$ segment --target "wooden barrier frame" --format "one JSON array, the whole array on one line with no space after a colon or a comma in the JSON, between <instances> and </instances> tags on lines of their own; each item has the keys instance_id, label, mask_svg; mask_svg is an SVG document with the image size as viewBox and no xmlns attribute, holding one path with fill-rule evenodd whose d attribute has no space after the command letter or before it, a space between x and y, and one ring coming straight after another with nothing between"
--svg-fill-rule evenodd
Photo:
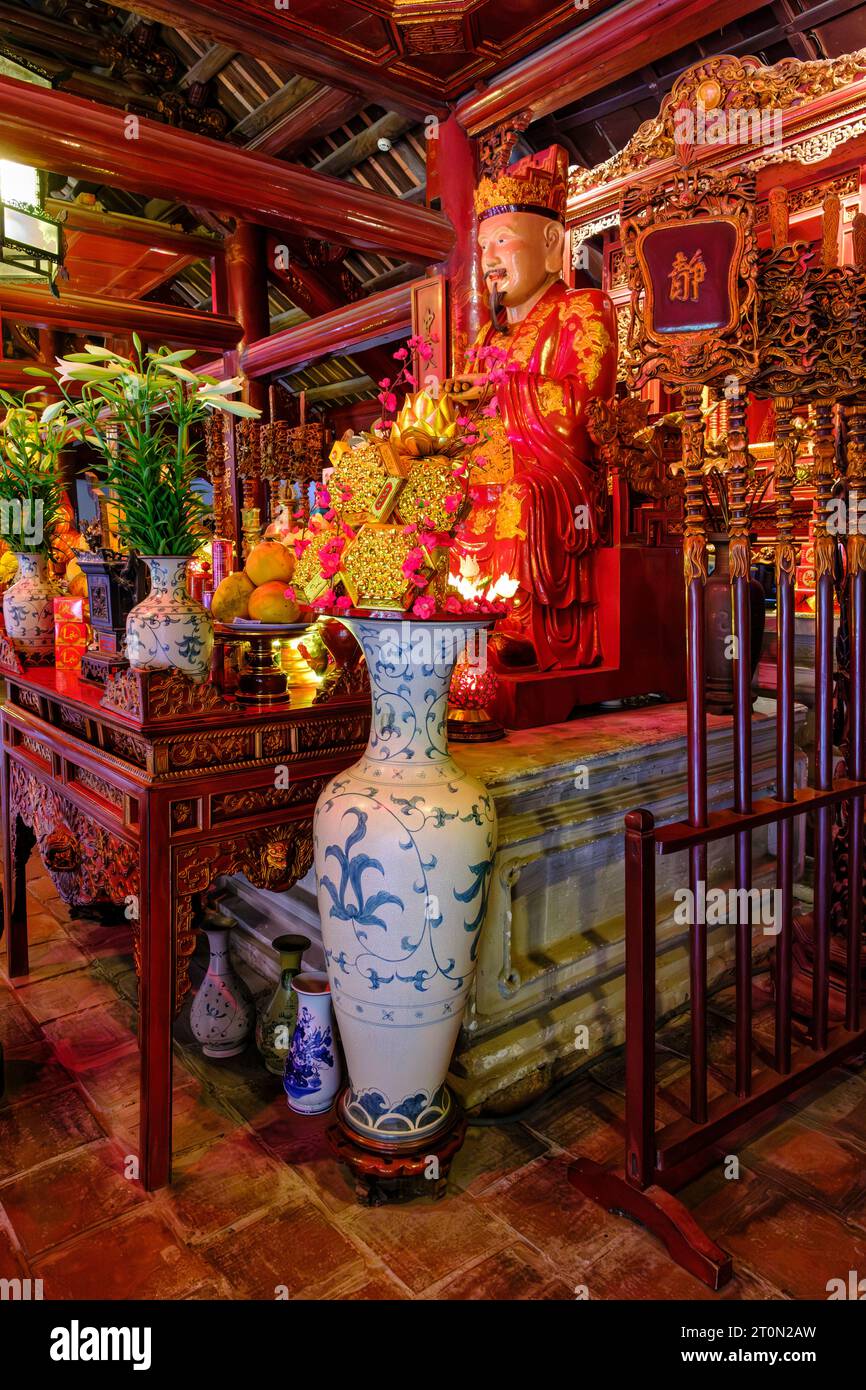
<instances>
[{"instance_id":1,"label":"wooden barrier frame","mask_svg":"<svg viewBox=\"0 0 866 1390\"><path fill-rule=\"evenodd\" d=\"M862 1025L864 805L866 793L866 536L847 534L847 595L851 651L847 777L833 779L833 566L836 544L829 522L836 453L834 412L847 399L847 484L852 494L866 485L866 406L855 398L866 382L866 273L866 217L859 223L858 271L834 266L839 200L825 208L824 265L816 272L803 263L803 308L812 323L807 380L779 370L762 384L777 400L776 476L782 480L777 550L779 641L777 673L777 796L753 803L751 783L751 713L747 527L738 512L745 447L744 404L735 411L729 432L729 470L732 501L731 542L740 546L740 564L732 566L732 612L743 660L734 660L734 808L708 813L703 668L704 515L695 480L700 468L701 435L694 383L681 375L686 418L684 445L687 485L685 561L688 596L689 821L658 827L650 811L638 808L626 816L626 1139L623 1171L609 1171L582 1157L569 1168L569 1182L606 1208L629 1214L660 1237L677 1263L717 1291L733 1273L730 1256L710 1239L673 1192L720 1157L717 1144L849 1056L866 1050L866 1029ZM691 1080L689 1113L656 1130L656 856L688 851L692 892L706 878L707 846L721 839L734 838L736 888L750 890L752 831L772 823L779 826L777 872L781 908L775 965L775 1043L770 1064L754 1068L752 1029L752 923L737 921L735 962L735 1086L708 1103L706 924L691 926L690 954ZM792 540L789 511L791 396L814 401L816 581L814 787L797 791L793 784L794 641ZM793 818L809 813L816 817L811 1014L796 1047L792 1022ZM847 807L849 863L844 1022L830 1022L831 816L842 804ZM846 295L850 313L831 322L821 295L837 304ZM802 347L791 356L785 347L776 360L789 368ZM654 353L655 343L639 336L638 346ZM774 248L786 245L786 219ZM670 356L659 374L672 379ZM792 261L803 261L800 251L790 247Z\"/></svg>"}]
</instances>

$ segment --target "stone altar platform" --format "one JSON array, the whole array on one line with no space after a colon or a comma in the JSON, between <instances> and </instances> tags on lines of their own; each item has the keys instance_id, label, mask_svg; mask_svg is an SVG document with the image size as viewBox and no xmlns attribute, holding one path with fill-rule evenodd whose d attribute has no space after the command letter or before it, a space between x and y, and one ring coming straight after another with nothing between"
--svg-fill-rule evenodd
<instances>
[{"instance_id":1,"label":"stone altar platform","mask_svg":"<svg viewBox=\"0 0 866 1390\"><path fill-rule=\"evenodd\" d=\"M513 732L496 744L456 746L456 757L487 784L495 798L499 820L499 845L474 985L449 1079L466 1108L499 1111L515 1108L624 1038L623 819L627 810L644 805L662 822L686 818L685 705L673 704L593 713L558 726ZM285 930L305 932L314 943L305 960L315 968L323 965L312 874L286 894L265 893L235 877L228 906L239 920L234 943L242 963L275 981L279 970L270 941ZM689 885L685 854L657 860L659 917L659 1016L675 1011L688 996L688 928L673 921L673 892ZM732 730L730 717L708 717L708 776L710 808L719 809L732 804ZM754 709L753 744L755 796L771 794L775 776L775 704L759 698ZM709 981L721 984L733 960L733 926L709 927ZM772 888L776 865L766 830L754 836L755 887ZM711 846L709 883L725 887L732 885L732 843ZM798 820L796 851L802 863L802 820ZM797 731L803 728L805 707L796 706Z\"/></svg>"}]
</instances>

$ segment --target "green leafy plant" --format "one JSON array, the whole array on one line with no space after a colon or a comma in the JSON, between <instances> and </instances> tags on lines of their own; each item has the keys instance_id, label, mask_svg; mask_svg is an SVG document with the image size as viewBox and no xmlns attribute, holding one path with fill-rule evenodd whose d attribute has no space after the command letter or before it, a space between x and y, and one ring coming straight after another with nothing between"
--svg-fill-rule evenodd
<instances>
[{"instance_id":1,"label":"green leafy plant","mask_svg":"<svg viewBox=\"0 0 866 1390\"><path fill-rule=\"evenodd\" d=\"M7 411L0 425L0 533L13 550L41 554L51 558L54 535L64 515L64 487L60 458L61 451L80 437L80 430L71 423L64 401L55 402L40 411L29 400L39 390L35 388L18 398L0 389L0 403Z\"/></svg>"},{"instance_id":2,"label":"green leafy plant","mask_svg":"<svg viewBox=\"0 0 866 1390\"><path fill-rule=\"evenodd\" d=\"M242 387L239 377L223 381L194 373L182 364L194 353L191 349L172 351L166 347L144 353L138 336L133 334L134 356L127 357L90 343L84 352L58 359L57 379L66 405L81 420L83 436L103 455L98 473L118 507L118 526L121 545L145 555L192 555L204 537L203 521L208 509L193 485L198 473L198 445L192 435L192 429L214 410L253 419L261 413L254 407L228 398ZM80 384L81 396L74 399L67 388L72 381Z\"/></svg>"}]
</instances>

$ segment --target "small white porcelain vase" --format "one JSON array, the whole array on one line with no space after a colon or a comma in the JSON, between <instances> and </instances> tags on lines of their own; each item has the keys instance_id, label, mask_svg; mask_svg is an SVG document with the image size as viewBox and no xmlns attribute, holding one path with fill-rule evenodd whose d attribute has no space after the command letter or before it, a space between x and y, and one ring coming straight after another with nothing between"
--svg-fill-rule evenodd
<instances>
[{"instance_id":1,"label":"small white porcelain vase","mask_svg":"<svg viewBox=\"0 0 866 1390\"><path fill-rule=\"evenodd\" d=\"M17 653L25 660L34 664L51 665L54 659L54 630L53 597L63 592L63 585L49 577L47 559L42 553L16 552L18 563L18 579L3 593L3 613L7 633Z\"/></svg>"},{"instance_id":2,"label":"small white porcelain vase","mask_svg":"<svg viewBox=\"0 0 866 1390\"><path fill-rule=\"evenodd\" d=\"M317 1114L329 1110L333 1104L340 1087L342 1073L336 1041L328 977L322 972L307 971L297 975L291 984L298 1001L298 1014L284 1077L288 1105L293 1111L303 1114Z\"/></svg>"},{"instance_id":3,"label":"small white porcelain vase","mask_svg":"<svg viewBox=\"0 0 866 1390\"><path fill-rule=\"evenodd\" d=\"M211 617L201 604L188 595L185 580L190 557L152 556L143 558L150 571L152 587L148 596L129 613L126 623L127 654L132 667L141 670L178 670L197 684L203 682L209 674L214 637Z\"/></svg>"},{"instance_id":4,"label":"small white porcelain vase","mask_svg":"<svg viewBox=\"0 0 866 1390\"><path fill-rule=\"evenodd\" d=\"M232 919L217 913L209 913L203 928L209 940L210 957L207 971L193 1001L190 1014L190 1026L205 1055L216 1058L233 1056L243 1051L254 1026L255 1010L248 989L232 967L229 952L229 942Z\"/></svg>"}]
</instances>

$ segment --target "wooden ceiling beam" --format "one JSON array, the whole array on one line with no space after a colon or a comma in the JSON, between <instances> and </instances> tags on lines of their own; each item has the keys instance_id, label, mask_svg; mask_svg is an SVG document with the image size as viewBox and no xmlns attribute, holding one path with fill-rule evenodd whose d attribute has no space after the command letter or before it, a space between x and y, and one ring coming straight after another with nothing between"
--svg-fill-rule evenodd
<instances>
[{"instance_id":1,"label":"wooden ceiling beam","mask_svg":"<svg viewBox=\"0 0 866 1390\"><path fill-rule=\"evenodd\" d=\"M145 245L153 249L175 252L180 255L187 254L198 259L209 259L224 255L222 243L217 239L185 232L171 226L124 214L103 212L59 199L48 198L44 208L50 217L60 220L65 230L116 237L125 241Z\"/></svg>"},{"instance_id":2,"label":"wooden ceiling beam","mask_svg":"<svg viewBox=\"0 0 866 1390\"><path fill-rule=\"evenodd\" d=\"M189 67L180 82L181 88L186 88L196 83L206 83L218 75L237 55L237 50L233 47L221 44L213 44Z\"/></svg>"},{"instance_id":3,"label":"wooden ceiling beam","mask_svg":"<svg viewBox=\"0 0 866 1390\"><path fill-rule=\"evenodd\" d=\"M369 376L366 375L342 381L333 382L306 388L305 395L308 403L324 403L335 400L364 391L369 391L374 388L375 384Z\"/></svg>"},{"instance_id":4,"label":"wooden ceiling beam","mask_svg":"<svg viewBox=\"0 0 866 1390\"><path fill-rule=\"evenodd\" d=\"M39 167L124 188L201 205L267 227L347 245L397 253L405 259L425 264L444 259L454 242L454 230L443 215L275 159L92 102L0 76L0 121L5 156ZM129 121L136 121L133 138L128 138Z\"/></svg>"},{"instance_id":5,"label":"wooden ceiling beam","mask_svg":"<svg viewBox=\"0 0 866 1390\"><path fill-rule=\"evenodd\" d=\"M245 375L254 378L287 371L296 371L324 357L352 353L392 341L411 330L411 286L402 285L320 316L302 324L253 343L242 352L240 365Z\"/></svg>"},{"instance_id":6,"label":"wooden ceiling beam","mask_svg":"<svg viewBox=\"0 0 866 1390\"><path fill-rule=\"evenodd\" d=\"M503 72L483 90L465 96L455 106L459 122L471 135L477 135L520 111L531 110L533 117L549 114L629 74L641 67L755 10L754 0L676 0L628 0L578 26L573 32L547 46Z\"/></svg>"},{"instance_id":7,"label":"wooden ceiling beam","mask_svg":"<svg viewBox=\"0 0 866 1390\"><path fill-rule=\"evenodd\" d=\"M292 257L288 269L281 269L275 253L275 238L268 238L267 258L270 278L296 305L312 318L343 310L347 307L347 297L339 293L326 275L302 262L299 257ZM373 346L358 352L366 358L364 363L371 375L375 374L377 380L394 374L394 362L387 349L380 346Z\"/></svg>"},{"instance_id":8,"label":"wooden ceiling beam","mask_svg":"<svg viewBox=\"0 0 866 1390\"><path fill-rule=\"evenodd\" d=\"M280 24L281 10L258 17L248 12L241 14L220 4L218 0L185 0L181 17L184 31L206 35L221 43L234 46L250 56L267 58L298 74L348 91L369 92L373 78L370 66L353 62L344 56L305 44L297 33ZM417 81L394 79L383 66L375 74L377 98L395 109L421 117L429 113L442 116L447 114L446 103L430 90L423 92ZM106 0L114 8L135 13L171 28L178 27L177 0Z\"/></svg>"},{"instance_id":9,"label":"wooden ceiling beam","mask_svg":"<svg viewBox=\"0 0 866 1390\"><path fill-rule=\"evenodd\" d=\"M304 77L295 77L245 116L234 128L234 134L245 140L260 134L264 134L274 123L291 112L317 91L317 82Z\"/></svg>"},{"instance_id":10,"label":"wooden ceiling beam","mask_svg":"<svg viewBox=\"0 0 866 1390\"><path fill-rule=\"evenodd\" d=\"M58 299L46 289L25 288L4 284L0 286L0 315L9 319L39 327L90 331L98 333L130 333L135 330L146 341L223 350L234 348L242 337L240 325L231 317L180 309L149 301L112 299L106 296L81 294L67 291Z\"/></svg>"},{"instance_id":11,"label":"wooden ceiling beam","mask_svg":"<svg viewBox=\"0 0 866 1390\"><path fill-rule=\"evenodd\" d=\"M378 152L378 141L383 138L393 143L416 124L415 120L394 112L388 112L312 166L316 172L333 176L341 176Z\"/></svg>"},{"instance_id":12,"label":"wooden ceiling beam","mask_svg":"<svg viewBox=\"0 0 866 1390\"><path fill-rule=\"evenodd\" d=\"M769 28L737 41L726 40L719 50L731 55L753 54L786 41L796 50L798 39L818 24L862 5L863 0L827 0L809 9L795 14L786 0L769 7L780 22ZM575 112L557 116L557 126L563 131L572 132L640 102L653 99L658 100L670 91L678 77L692 65L691 59L680 68L664 75L655 74L655 80L637 84L626 91ZM816 56L810 40L804 40L806 47L799 56L812 58Z\"/></svg>"},{"instance_id":13,"label":"wooden ceiling beam","mask_svg":"<svg viewBox=\"0 0 866 1390\"><path fill-rule=\"evenodd\" d=\"M309 145L343 125L364 108L365 100L359 95L324 86L316 92L247 142L246 148L268 155L291 159Z\"/></svg>"}]
</instances>

